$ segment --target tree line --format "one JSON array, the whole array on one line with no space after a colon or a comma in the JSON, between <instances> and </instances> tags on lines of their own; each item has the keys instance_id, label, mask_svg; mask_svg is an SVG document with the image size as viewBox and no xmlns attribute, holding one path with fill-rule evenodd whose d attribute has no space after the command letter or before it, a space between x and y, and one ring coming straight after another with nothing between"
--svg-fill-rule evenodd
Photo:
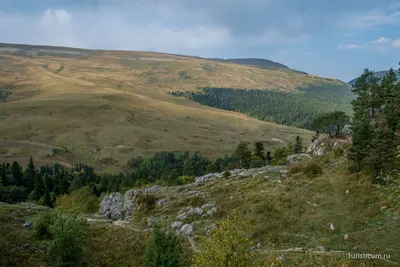
<instances>
[{"instance_id":1,"label":"tree line","mask_svg":"<svg viewBox=\"0 0 400 267\"><path fill-rule=\"evenodd\" d=\"M300 128L311 129L310 122L327 112L341 110L351 114L350 103L353 97L351 90L349 88L341 86L320 86L310 86L305 88L301 88L296 92L284 92L276 90L263 90L255 89L247 90L227 88L204 88L199 92L172 92L171 94L175 96L183 96L193 101L206 105L226 110L240 112L263 121L268 121Z\"/></svg>"},{"instance_id":2,"label":"tree line","mask_svg":"<svg viewBox=\"0 0 400 267\"><path fill-rule=\"evenodd\" d=\"M301 137L296 137L296 144L291 144L287 147L278 148L274 153L266 151L262 142L255 142L250 148L250 143L242 141L231 155L226 155L213 161L208 160L198 152L191 154L187 152L172 152L162 151L158 152L152 157L146 158L140 157L132 158L127 164L128 172L116 174L97 174L93 168L84 164L77 164L71 168L67 168L57 163L52 166L46 165L36 169L32 157L24 170L18 162L0 164L0 201L12 203L30 200L51 207L55 205L57 197L70 193L86 186L98 197L105 192L109 193L126 190L133 187L139 187L145 184L178 185L194 181L194 177L210 173L227 171L237 168L255 168L264 166L268 164L280 165L285 163L288 154L299 153L303 150Z\"/></svg>"}]
</instances>

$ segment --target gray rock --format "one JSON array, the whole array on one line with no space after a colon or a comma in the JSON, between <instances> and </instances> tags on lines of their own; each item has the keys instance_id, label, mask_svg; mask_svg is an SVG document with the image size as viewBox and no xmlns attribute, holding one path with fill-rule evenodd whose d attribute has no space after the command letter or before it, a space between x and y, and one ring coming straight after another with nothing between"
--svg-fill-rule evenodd
<instances>
[{"instance_id":1,"label":"gray rock","mask_svg":"<svg viewBox=\"0 0 400 267\"><path fill-rule=\"evenodd\" d=\"M27 229L31 230L33 227L33 222L31 221L24 223L23 226L26 230Z\"/></svg>"},{"instance_id":2,"label":"gray rock","mask_svg":"<svg viewBox=\"0 0 400 267\"><path fill-rule=\"evenodd\" d=\"M260 242L258 243L257 243L256 247L259 249L263 248L262 247L262 243Z\"/></svg>"},{"instance_id":3,"label":"gray rock","mask_svg":"<svg viewBox=\"0 0 400 267\"><path fill-rule=\"evenodd\" d=\"M215 214L217 212L217 208L215 207L214 206L211 210L207 211L207 214L211 216Z\"/></svg>"},{"instance_id":4,"label":"gray rock","mask_svg":"<svg viewBox=\"0 0 400 267\"><path fill-rule=\"evenodd\" d=\"M30 244L25 244L24 243L23 248L27 250L31 248Z\"/></svg>"},{"instance_id":5,"label":"gray rock","mask_svg":"<svg viewBox=\"0 0 400 267\"><path fill-rule=\"evenodd\" d=\"M291 164L305 162L310 161L312 159L311 156L305 153L300 153L302 154L295 154L287 156L286 162L287 164Z\"/></svg>"},{"instance_id":6,"label":"gray rock","mask_svg":"<svg viewBox=\"0 0 400 267\"><path fill-rule=\"evenodd\" d=\"M180 233L185 236L192 236L193 234L194 229L192 224L186 224L182 226L180 230Z\"/></svg>"},{"instance_id":7,"label":"gray rock","mask_svg":"<svg viewBox=\"0 0 400 267\"><path fill-rule=\"evenodd\" d=\"M342 134L347 136L352 135L353 131L352 130L352 126L350 125L346 125L342 128L341 133Z\"/></svg>"},{"instance_id":8,"label":"gray rock","mask_svg":"<svg viewBox=\"0 0 400 267\"><path fill-rule=\"evenodd\" d=\"M114 221L118 220L123 219L124 198L121 193L117 192L113 192L109 196L105 196L101 203L100 212L100 213L104 215L108 218L113 220Z\"/></svg>"},{"instance_id":9,"label":"gray rock","mask_svg":"<svg viewBox=\"0 0 400 267\"><path fill-rule=\"evenodd\" d=\"M317 246L315 249L315 251L320 252L325 252L325 247L323 246Z\"/></svg>"},{"instance_id":10,"label":"gray rock","mask_svg":"<svg viewBox=\"0 0 400 267\"><path fill-rule=\"evenodd\" d=\"M159 199L161 200L157 200L156 205L156 206L160 206L168 202L168 200L166 199Z\"/></svg>"},{"instance_id":11,"label":"gray rock","mask_svg":"<svg viewBox=\"0 0 400 267\"><path fill-rule=\"evenodd\" d=\"M216 206L217 205L212 203L208 203L201 206L202 209L208 209L212 208Z\"/></svg>"},{"instance_id":12,"label":"gray rock","mask_svg":"<svg viewBox=\"0 0 400 267\"><path fill-rule=\"evenodd\" d=\"M124 196L124 201L123 210L125 211L125 215L127 216L131 216L135 211L136 209L135 196L137 196L139 194L140 190L136 189L131 189L127 191Z\"/></svg>"},{"instance_id":13,"label":"gray rock","mask_svg":"<svg viewBox=\"0 0 400 267\"><path fill-rule=\"evenodd\" d=\"M189 216L185 213L180 213L176 218L177 220L181 220L182 221L184 220Z\"/></svg>"},{"instance_id":14,"label":"gray rock","mask_svg":"<svg viewBox=\"0 0 400 267\"><path fill-rule=\"evenodd\" d=\"M183 223L178 221L176 221L171 224L171 228L176 229L182 228L181 227Z\"/></svg>"}]
</instances>

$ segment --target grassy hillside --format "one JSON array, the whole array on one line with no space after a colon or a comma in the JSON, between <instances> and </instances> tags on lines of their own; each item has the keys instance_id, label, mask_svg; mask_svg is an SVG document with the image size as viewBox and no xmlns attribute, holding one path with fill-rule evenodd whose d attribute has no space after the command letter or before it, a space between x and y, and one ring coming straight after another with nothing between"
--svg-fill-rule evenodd
<instances>
[{"instance_id":1,"label":"grassy hillside","mask_svg":"<svg viewBox=\"0 0 400 267\"><path fill-rule=\"evenodd\" d=\"M177 216L181 210L187 211L188 207L200 207L204 204L216 204L217 211L211 216L188 216L182 221L194 225L194 234L182 240L183 244L182 266L189 266L191 257L201 249L201 244L214 236L208 234L214 232L234 209L247 224L244 230L252 244L261 243L256 252L279 266L397 266L400 260L399 247L400 221L398 215L399 209L398 186L382 187L374 185L361 174L348 174L345 157L331 155L314 158L312 162L293 165L289 167L286 177L281 175L282 166L268 166L260 169L236 170L228 177L223 178L219 177L203 182L164 188L148 195L147 202L143 201L143 210L138 212L130 221L111 221L94 214L84 214L83 217L89 222L89 226L85 227L87 236L82 263L92 266L141 266L146 246L151 236L151 229L156 224L172 232L171 223L178 220ZM0 256L0 263L11 266L48 266L51 259L48 253L37 253L37 249L46 252L52 242L52 237L38 238L35 234L38 230L27 230L22 227L24 222L33 221L34 227L38 227L40 217L47 210L42 207L25 203L16 205L0 204ZM78 212L90 197L86 189L59 198L54 213L61 218L68 212ZM359 259L349 258L349 254L355 255L364 253L386 255L391 257L384 259ZM303 170L316 165L322 168L322 172L315 175L303 174ZM164 203L155 205L155 201L162 199ZM26 243L31 244L29 249L22 248Z\"/></svg>"},{"instance_id":2,"label":"grassy hillside","mask_svg":"<svg viewBox=\"0 0 400 267\"><path fill-rule=\"evenodd\" d=\"M182 56L145 52L83 50L58 47L19 46L2 44L0 48L0 135L5 145L0 150L0 160L10 161L30 154L41 163L52 163L56 162L73 163L80 161L101 168L118 168L133 156L149 156L160 150L200 151L211 158L231 153L241 139L267 142L271 150L291 140L299 133L307 142L313 133L303 130L259 121L234 112L224 111L200 105L184 99L179 99L167 94L172 91L194 91L207 86L240 88L277 89L284 91L296 91L298 87L313 85L344 85L340 81L302 74L288 69L262 69L254 67ZM112 158L118 163L112 167L99 163L104 159Z\"/></svg>"}]
</instances>

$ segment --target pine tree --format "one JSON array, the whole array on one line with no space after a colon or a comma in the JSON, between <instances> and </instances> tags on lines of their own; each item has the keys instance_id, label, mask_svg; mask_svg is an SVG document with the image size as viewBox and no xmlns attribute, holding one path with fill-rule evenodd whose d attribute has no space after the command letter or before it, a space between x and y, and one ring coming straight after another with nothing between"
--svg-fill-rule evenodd
<instances>
[{"instance_id":1,"label":"pine tree","mask_svg":"<svg viewBox=\"0 0 400 267\"><path fill-rule=\"evenodd\" d=\"M302 152L303 148L302 142L302 138L300 136L296 136L296 139L294 149L294 153L298 154Z\"/></svg>"},{"instance_id":2,"label":"pine tree","mask_svg":"<svg viewBox=\"0 0 400 267\"><path fill-rule=\"evenodd\" d=\"M249 143L247 142L243 142L242 140L238 146L235 151L233 155L237 157L239 159L239 163L240 167L245 168L245 169L249 168L251 159L251 152L248 147Z\"/></svg>"},{"instance_id":3,"label":"pine tree","mask_svg":"<svg viewBox=\"0 0 400 267\"><path fill-rule=\"evenodd\" d=\"M374 179L379 176L388 174L393 166L396 158L395 152L395 146L392 137L392 133L387 123L387 120L382 116L377 122L376 128L374 129L372 142L371 143L371 152L368 160L371 173Z\"/></svg>"},{"instance_id":4,"label":"pine tree","mask_svg":"<svg viewBox=\"0 0 400 267\"><path fill-rule=\"evenodd\" d=\"M43 179L40 173L37 173L34 179L34 187L33 196L33 200L38 201L45 192L46 190L46 188L44 184Z\"/></svg>"},{"instance_id":5,"label":"pine tree","mask_svg":"<svg viewBox=\"0 0 400 267\"><path fill-rule=\"evenodd\" d=\"M53 193L54 187L53 181L51 176L46 173L43 178L45 185L51 193L52 191Z\"/></svg>"},{"instance_id":6,"label":"pine tree","mask_svg":"<svg viewBox=\"0 0 400 267\"><path fill-rule=\"evenodd\" d=\"M55 207L54 206L53 200L49 191L48 188L45 188L43 196L43 202L42 204L51 208Z\"/></svg>"},{"instance_id":7,"label":"pine tree","mask_svg":"<svg viewBox=\"0 0 400 267\"><path fill-rule=\"evenodd\" d=\"M22 169L18 162L16 161L14 161L11 166L11 173L13 176L18 186L22 186L23 184L23 178Z\"/></svg>"},{"instance_id":8,"label":"pine tree","mask_svg":"<svg viewBox=\"0 0 400 267\"><path fill-rule=\"evenodd\" d=\"M34 184L36 173L35 166L34 166L32 157L30 157L30 159L29 163L25 172L24 181L24 186L28 188L28 191L32 191L34 188Z\"/></svg>"},{"instance_id":9,"label":"pine tree","mask_svg":"<svg viewBox=\"0 0 400 267\"><path fill-rule=\"evenodd\" d=\"M180 242L178 238L175 234L171 233L167 233L162 230L156 227L153 232L152 238L149 243L146 249L144 262L142 267L157 267L161 266L168 267L179 267L180 260L181 246Z\"/></svg>"},{"instance_id":10,"label":"pine tree","mask_svg":"<svg viewBox=\"0 0 400 267\"><path fill-rule=\"evenodd\" d=\"M264 146L262 142L255 142L254 147L254 154L253 154L254 156L259 158L263 160L264 161L265 161L264 148Z\"/></svg>"},{"instance_id":11,"label":"pine tree","mask_svg":"<svg viewBox=\"0 0 400 267\"><path fill-rule=\"evenodd\" d=\"M372 134L372 128L371 121L365 116L358 119L358 120L354 119L354 122L352 128L353 133L352 136L352 144L349 150L349 154L348 155L349 159L353 161L354 163L355 170L358 171L361 169L362 161L369 155L371 150Z\"/></svg>"},{"instance_id":12,"label":"pine tree","mask_svg":"<svg viewBox=\"0 0 400 267\"><path fill-rule=\"evenodd\" d=\"M272 160L271 153L269 150L266 154L266 161L267 165L271 163Z\"/></svg>"}]
</instances>

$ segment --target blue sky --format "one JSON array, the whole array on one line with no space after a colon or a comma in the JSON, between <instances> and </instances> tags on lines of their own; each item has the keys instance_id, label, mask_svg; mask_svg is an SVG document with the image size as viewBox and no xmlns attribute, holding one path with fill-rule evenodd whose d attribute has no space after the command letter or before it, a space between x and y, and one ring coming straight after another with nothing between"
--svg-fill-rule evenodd
<instances>
[{"instance_id":1,"label":"blue sky","mask_svg":"<svg viewBox=\"0 0 400 267\"><path fill-rule=\"evenodd\" d=\"M363 69L381 70L391 68L397 68L400 61L400 2L389 0L265 0L204 0L200 1L188 0L51 0L0 0L0 42L57 45L99 49L144 50L210 57L230 58L251 57L265 58L280 62L293 68L322 76L337 78L348 81L362 73Z\"/></svg>"}]
</instances>

